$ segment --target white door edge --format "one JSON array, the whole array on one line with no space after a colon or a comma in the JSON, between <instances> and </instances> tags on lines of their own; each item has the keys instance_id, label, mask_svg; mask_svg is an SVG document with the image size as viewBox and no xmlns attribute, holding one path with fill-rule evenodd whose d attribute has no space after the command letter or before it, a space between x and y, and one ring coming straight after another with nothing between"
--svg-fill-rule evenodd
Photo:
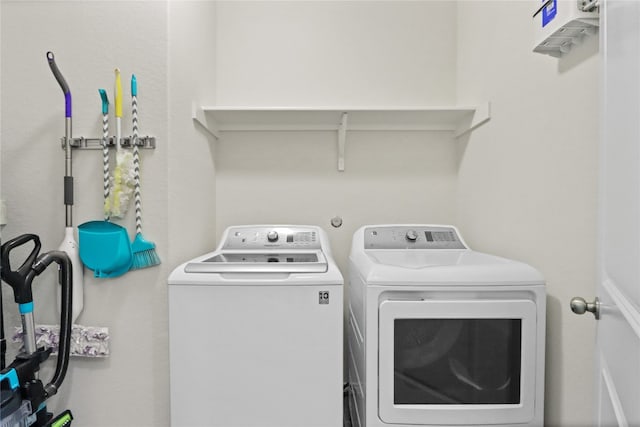
<instances>
[{"instance_id":1,"label":"white door edge","mask_svg":"<svg viewBox=\"0 0 640 427\"><path fill-rule=\"evenodd\" d=\"M619 427L628 427L629 425L624 414L623 406L621 402L614 382L604 357L600 356L600 374L605 387ZM603 390L600 391L602 394Z\"/></svg>"},{"instance_id":2,"label":"white door edge","mask_svg":"<svg viewBox=\"0 0 640 427\"><path fill-rule=\"evenodd\" d=\"M638 337L640 338L640 311L626 295L619 288L613 281L608 278L602 282L602 286L610 296L615 304Z\"/></svg>"}]
</instances>

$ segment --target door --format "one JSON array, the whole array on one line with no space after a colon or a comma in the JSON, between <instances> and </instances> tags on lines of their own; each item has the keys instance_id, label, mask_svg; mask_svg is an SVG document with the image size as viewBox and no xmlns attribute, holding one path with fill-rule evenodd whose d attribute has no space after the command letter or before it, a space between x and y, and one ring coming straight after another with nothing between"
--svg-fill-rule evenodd
<instances>
[{"instance_id":1,"label":"door","mask_svg":"<svg viewBox=\"0 0 640 427\"><path fill-rule=\"evenodd\" d=\"M531 422L534 417L536 386L536 304L529 300L461 300L388 300L381 303L379 310L379 417L385 422L398 424L461 425L473 419L475 424L510 424Z\"/></svg>"},{"instance_id":2,"label":"door","mask_svg":"<svg viewBox=\"0 0 640 427\"><path fill-rule=\"evenodd\" d=\"M603 52L603 88L602 131L600 155L599 240L597 300L590 304L584 304L584 300L574 299L571 305L575 312L593 311L597 318L596 363L596 426L640 426L640 2L624 0L607 0L601 3L601 48Z\"/></svg>"}]
</instances>

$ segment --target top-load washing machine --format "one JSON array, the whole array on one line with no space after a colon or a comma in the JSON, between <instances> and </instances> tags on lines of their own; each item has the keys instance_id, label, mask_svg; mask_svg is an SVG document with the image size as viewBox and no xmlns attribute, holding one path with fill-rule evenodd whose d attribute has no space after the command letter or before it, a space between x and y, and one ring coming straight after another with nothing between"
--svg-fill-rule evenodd
<instances>
[{"instance_id":1,"label":"top-load washing machine","mask_svg":"<svg viewBox=\"0 0 640 427\"><path fill-rule=\"evenodd\" d=\"M343 279L333 259L326 234L317 226L234 226L226 229L216 250L178 266L169 277L170 389L172 426L267 427L341 427L343 420Z\"/></svg>"},{"instance_id":2,"label":"top-load washing machine","mask_svg":"<svg viewBox=\"0 0 640 427\"><path fill-rule=\"evenodd\" d=\"M461 426L543 426L545 334L545 283L540 273L526 264L474 251L468 248L455 227L426 225L376 225L362 227L354 235L350 257L348 290L349 310L348 340L349 380L352 390L350 404L354 425L370 427Z\"/></svg>"}]
</instances>

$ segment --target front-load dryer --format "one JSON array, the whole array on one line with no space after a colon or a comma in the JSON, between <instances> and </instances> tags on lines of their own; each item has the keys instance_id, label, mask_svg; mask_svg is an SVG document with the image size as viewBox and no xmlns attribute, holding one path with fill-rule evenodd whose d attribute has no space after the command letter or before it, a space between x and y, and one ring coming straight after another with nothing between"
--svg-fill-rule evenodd
<instances>
[{"instance_id":1,"label":"front-load dryer","mask_svg":"<svg viewBox=\"0 0 640 427\"><path fill-rule=\"evenodd\" d=\"M354 425L360 427L471 426L543 426L545 332L545 283L540 273L526 264L470 250L455 227L426 225L374 225L361 228L354 233L350 256L348 292L348 355L351 392L350 406Z\"/></svg>"},{"instance_id":2,"label":"front-load dryer","mask_svg":"<svg viewBox=\"0 0 640 427\"><path fill-rule=\"evenodd\" d=\"M169 276L170 391L171 426L266 427L342 427L343 417L343 279L333 259L326 234L318 226L237 226L226 228L217 249L178 266Z\"/></svg>"}]
</instances>

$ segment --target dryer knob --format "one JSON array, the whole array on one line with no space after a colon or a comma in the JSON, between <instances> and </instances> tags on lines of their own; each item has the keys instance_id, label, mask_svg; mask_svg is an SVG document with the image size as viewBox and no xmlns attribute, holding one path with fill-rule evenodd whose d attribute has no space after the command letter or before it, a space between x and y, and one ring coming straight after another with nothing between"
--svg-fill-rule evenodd
<instances>
[{"instance_id":1,"label":"dryer knob","mask_svg":"<svg viewBox=\"0 0 640 427\"><path fill-rule=\"evenodd\" d=\"M405 236L407 240L411 242L415 242L416 241L418 237L418 233L414 230L409 230L408 232L407 230L406 236Z\"/></svg>"},{"instance_id":2,"label":"dryer knob","mask_svg":"<svg viewBox=\"0 0 640 427\"><path fill-rule=\"evenodd\" d=\"M273 230L271 231L269 231L267 235L267 238L269 242L276 242L278 239L278 235L277 231Z\"/></svg>"}]
</instances>

